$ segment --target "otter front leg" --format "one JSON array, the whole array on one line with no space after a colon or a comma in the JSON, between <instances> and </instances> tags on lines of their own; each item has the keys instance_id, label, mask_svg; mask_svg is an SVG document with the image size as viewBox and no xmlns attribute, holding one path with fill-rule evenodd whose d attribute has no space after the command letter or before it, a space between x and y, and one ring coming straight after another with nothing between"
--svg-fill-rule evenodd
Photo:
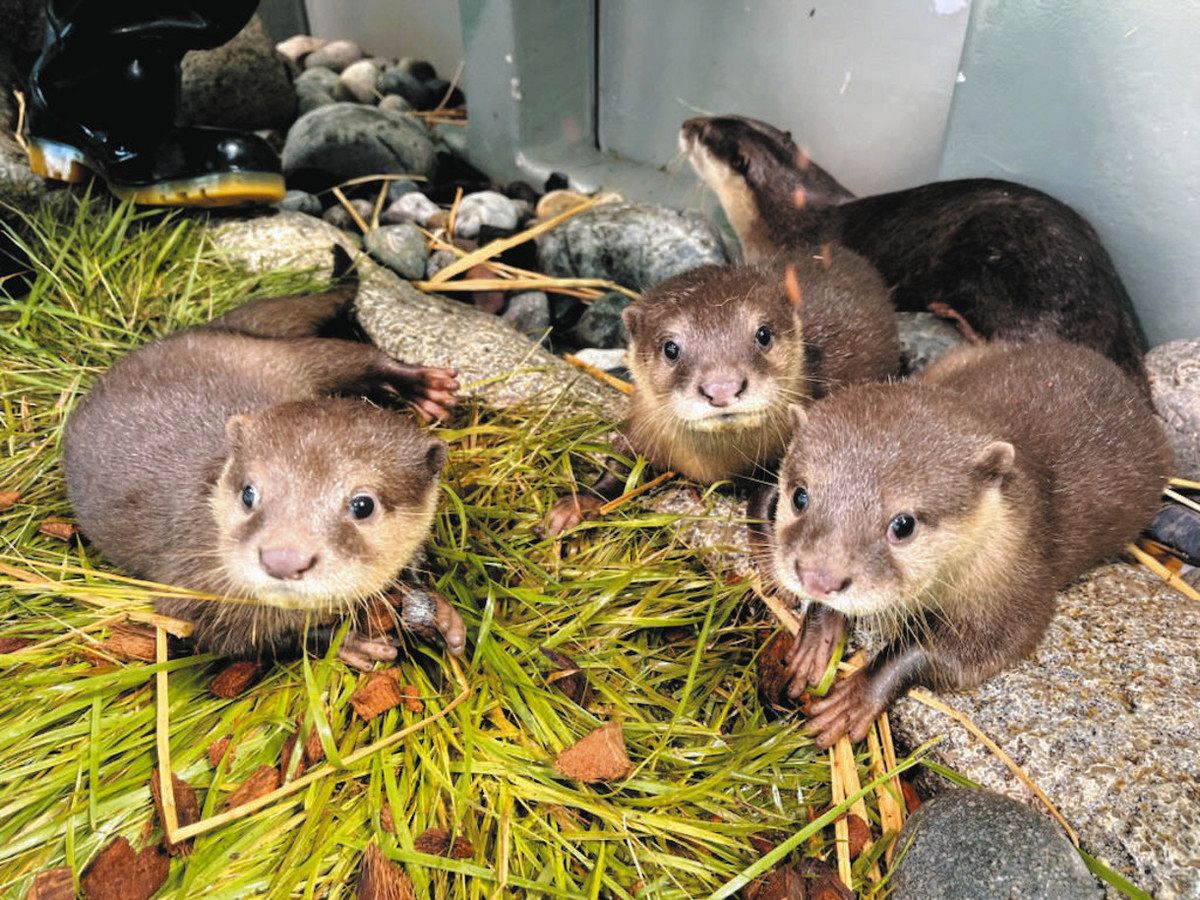
<instances>
[{"instance_id":1,"label":"otter front leg","mask_svg":"<svg viewBox=\"0 0 1200 900\"><path fill-rule=\"evenodd\" d=\"M864 739L872 723L899 696L913 686L925 682L935 663L929 651L918 643L909 646L891 645L880 652L863 668L835 684L827 697L812 704L808 727L815 735L817 747L828 748L845 734L855 741Z\"/></svg>"},{"instance_id":2,"label":"otter front leg","mask_svg":"<svg viewBox=\"0 0 1200 900\"><path fill-rule=\"evenodd\" d=\"M612 470L621 464L611 459L609 468L591 489L591 493L586 495L573 494L559 498L552 506L547 516L545 530L546 536L555 536L574 527L586 519L595 517L599 509L607 502L619 497L623 492L627 476L618 474Z\"/></svg>"},{"instance_id":3,"label":"otter front leg","mask_svg":"<svg viewBox=\"0 0 1200 900\"><path fill-rule=\"evenodd\" d=\"M819 684L827 669L835 647L845 634L846 626L845 617L824 605L813 603L809 607L787 658L789 682L788 697L797 700L808 686Z\"/></svg>"},{"instance_id":4,"label":"otter front leg","mask_svg":"<svg viewBox=\"0 0 1200 900\"><path fill-rule=\"evenodd\" d=\"M348 286L313 295L261 298L242 305L209 322L207 328L230 331L256 337L272 339L293 339L317 337L347 315L347 306L355 295L355 286Z\"/></svg>"}]
</instances>

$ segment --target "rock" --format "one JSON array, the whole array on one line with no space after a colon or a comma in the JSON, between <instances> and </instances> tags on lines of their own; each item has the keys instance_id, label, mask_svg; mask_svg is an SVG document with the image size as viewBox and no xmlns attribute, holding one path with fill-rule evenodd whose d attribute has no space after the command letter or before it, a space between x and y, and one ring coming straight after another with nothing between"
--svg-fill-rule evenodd
<instances>
[{"instance_id":1,"label":"rock","mask_svg":"<svg viewBox=\"0 0 1200 900\"><path fill-rule=\"evenodd\" d=\"M593 348L589 347L578 350L573 355L582 362L628 380L625 362L625 348Z\"/></svg>"},{"instance_id":2,"label":"rock","mask_svg":"<svg viewBox=\"0 0 1200 900\"><path fill-rule=\"evenodd\" d=\"M582 300L562 294L552 294L551 299L551 309L552 323L557 331L566 332L576 324L586 308Z\"/></svg>"},{"instance_id":3,"label":"rock","mask_svg":"<svg viewBox=\"0 0 1200 900\"><path fill-rule=\"evenodd\" d=\"M377 97L375 86L379 70L377 62L370 59L362 59L344 68L339 77L335 97L339 100L351 100L363 103L374 103Z\"/></svg>"},{"instance_id":4,"label":"rock","mask_svg":"<svg viewBox=\"0 0 1200 900\"><path fill-rule=\"evenodd\" d=\"M316 216L322 216L322 205L320 201L315 195L300 190L287 190L284 199L277 205L282 209L293 210Z\"/></svg>"},{"instance_id":5,"label":"rock","mask_svg":"<svg viewBox=\"0 0 1200 900\"><path fill-rule=\"evenodd\" d=\"M441 212L440 208L419 191L415 191L402 194L388 206L381 216L381 221L388 223L413 222L425 226L431 218Z\"/></svg>"},{"instance_id":6,"label":"rock","mask_svg":"<svg viewBox=\"0 0 1200 900\"><path fill-rule=\"evenodd\" d=\"M0 39L0 47L11 48L14 58L19 59L26 56L31 60L40 50L44 39L45 29L45 11L46 3L42 0L0 0L0 20L4 27ZM7 57L10 53L0 53L0 55Z\"/></svg>"},{"instance_id":7,"label":"rock","mask_svg":"<svg viewBox=\"0 0 1200 900\"><path fill-rule=\"evenodd\" d=\"M1149 375L1154 402L1163 420L1167 436L1175 456L1175 471L1180 477L1200 481L1200 338L1190 338L1168 342L1152 349L1145 357L1145 365Z\"/></svg>"},{"instance_id":8,"label":"rock","mask_svg":"<svg viewBox=\"0 0 1200 900\"><path fill-rule=\"evenodd\" d=\"M378 108L397 114L403 114L411 112L414 108L408 101L401 96L393 94L383 96L378 103Z\"/></svg>"},{"instance_id":9,"label":"rock","mask_svg":"<svg viewBox=\"0 0 1200 900\"><path fill-rule=\"evenodd\" d=\"M296 114L297 96L286 60L277 51L256 14L243 29L227 43L213 49L188 52L183 58L179 119L181 123L218 126L244 130L288 127Z\"/></svg>"},{"instance_id":10,"label":"rock","mask_svg":"<svg viewBox=\"0 0 1200 900\"><path fill-rule=\"evenodd\" d=\"M543 188L544 192L551 192L562 189L570 189L570 184L569 179L565 174L556 171L551 173L545 180Z\"/></svg>"},{"instance_id":11,"label":"rock","mask_svg":"<svg viewBox=\"0 0 1200 900\"><path fill-rule=\"evenodd\" d=\"M396 68L411 75L419 81L430 81L437 78L437 72L433 65L427 61L405 57L397 61Z\"/></svg>"},{"instance_id":12,"label":"rock","mask_svg":"<svg viewBox=\"0 0 1200 900\"><path fill-rule=\"evenodd\" d=\"M891 877L895 900L924 900L931 897L979 898L1053 897L1057 900L1080 900L1103 897L1102 891L1067 838L1052 820L1021 803L995 793L963 788L949 790L923 804L908 821L897 843L899 847L912 842Z\"/></svg>"},{"instance_id":13,"label":"rock","mask_svg":"<svg viewBox=\"0 0 1200 900\"><path fill-rule=\"evenodd\" d=\"M609 292L591 303L585 310L573 329L574 335L581 346L606 349L626 347L630 336L621 317L622 312L632 301L626 296L617 292Z\"/></svg>"},{"instance_id":14,"label":"rock","mask_svg":"<svg viewBox=\"0 0 1200 900\"><path fill-rule=\"evenodd\" d=\"M515 201L522 201L530 205L531 208L537 204L541 196L535 188L527 182L522 180L517 180L508 183L503 187L502 192L511 199Z\"/></svg>"},{"instance_id":15,"label":"rock","mask_svg":"<svg viewBox=\"0 0 1200 900\"><path fill-rule=\"evenodd\" d=\"M419 185L415 182L407 179L397 179L389 182L387 196L388 203L393 203L403 195L420 191Z\"/></svg>"},{"instance_id":16,"label":"rock","mask_svg":"<svg viewBox=\"0 0 1200 900\"><path fill-rule=\"evenodd\" d=\"M721 240L713 226L700 214L640 203L609 203L568 220L537 239L539 261L543 271L557 276L605 278L636 290L644 290L669 277L709 263L724 264L727 259Z\"/></svg>"},{"instance_id":17,"label":"rock","mask_svg":"<svg viewBox=\"0 0 1200 900\"><path fill-rule=\"evenodd\" d=\"M480 227L485 225L504 232L514 231L517 227L519 219L519 213L513 202L502 194L492 191L481 191L464 196L460 202L455 223L455 232L457 236L472 238L479 234Z\"/></svg>"},{"instance_id":18,"label":"rock","mask_svg":"<svg viewBox=\"0 0 1200 900\"><path fill-rule=\"evenodd\" d=\"M405 279L412 280L424 279L426 272L426 237L411 223L384 225L369 231L364 240L365 249L378 261L387 266Z\"/></svg>"},{"instance_id":19,"label":"rock","mask_svg":"<svg viewBox=\"0 0 1200 900\"><path fill-rule=\"evenodd\" d=\"M501 318L522 334L534 341L541 341L550 328L551 322L549 297L542 291L529 291L516 294L509 298L508 305Z\"/></svg>"},{"instance_id":20,"label":"rock","mask_svg":"<svg viewBox=\"0 0 1200 900\"><path fill-rule=\"evenodd\" d=\"M428 257L426 265L426 278L431 279L437 272L451 264L457 258L455 254L446 250L437 250Z\"/></svg>"},{"instance_id":21,"label":"rock","mask_svg":"<svg viewBox=\"0 0 1200 900\"><path fill-rule=\"evenodd\" d=\"M450 82L443 79L432 79L424 82L434 99L432 108L443 107L449 109L459 108L465 105L465 96L462 90L457 86L452 87Z\"/></svg>"},{"instance_id":22,"label":"rock","mask_svg":"<svg viewBox=\"0 0 1200 900\"><path fill-rule=\"evenodd\" d=\"M335 72L340 72L363 57L363 53L357 44L348 40L335 40L327 43L309 53L304 61L305 68L310 68L319 66L327 68Z\"/></svg>"},{"instance_id":23,"label":"rock","mask_svg":"<svg viewBox=\"0 0 1200 900\"><path fill-rule=\"evenodd\" d=\"M304 70L295 78L294 87L297 97L297 113L302 116L313 109L337 102L335 96L339 81L337 73L322 67L318 67Z\"/></svg>"},{"instance_id":24,"label":"rock","mask_svg":"<svg viewBox=\"0 0 1200 900\"><path fill-rule=\"evenodd\" d=\"M295 122L288 133L282 157L283 171L290 185L301 189L320 188L359 176L381 174L418 174L430 177L437 162L433 144L422 128L407 118L373 107L349 103L335 103L311 110Z\"/></svg>"},{"instance_id":25,"label":"rock","mask_svg":"<svg viewBox=\"0 0 1200 900\"><path fill-rule=\"evenodd\" d=\"M436 295L425 294L369 259L359 261L362 283L356 305L359 320L371 338L395 357L414 363L458 366L460 383L481 385L463 393L497 407L533 402L541 404L559 403L563 411L618 418L624 413L625 399L614 391L586 377L554 355L532 344L497 317L479 313L468 305ZM217 251L232 261L258 272L288 267L329 271L332 261L331 246L336 243L354 252L351 237L316 218L284 210L273 215L222 221L210 231Z\"/></svg>"},{"instance_id":26,"label":"rock","mask_svg":"<svg viewBox=\"0 0 1200 900\"><path fill-rule=\"evenodd\" d=\"M323 220L339 228L360 234L360 228L343 204L335 203L326 210L322 216ZM352 199L350 204L364 221L369 223L373 208L371 203L364 199Z\"/></svg>"},{"instance_id":27,"label":"rock","mask_svg":"<svg viewBox=\"0 0 1200 900\"><path fill-rule=\"evenodd\" d=\"M901 361L904 373L909 376L920 370L950 350L965 343L961 333L946 320L925 312L898 312L896 318L901 347Z\"/></svg>"},{"instance_id":28,"label":"rock","mask_svg":"<svg viewBox=\"0 0 1200 900\"><path fill-rule=\"evenodd\" d=\"M440 99L441 95L434 92L428 85L396 66L392 66L383 70L377 79L376 88L380 94L401 96L418 110L432 109Z\"/></svg>"},{"instance_id":29,"label":"rock","mask_svg":"<svg viewBox=\"0 0 1200 900\"><path fill-rule=\"evenodd\" d=\"M275 45L275 50L296 65L300 65L308 55L329 43L326 39L304 34L297 34Z\"/></svg>"},{"instance_id":30,"label":"rock","mask_svg":"<svg viewBox=\"0 0 1200 900\"><path fill-rule=\"evenodd\" d=\"M544 194L536 203L536 214L539 219L549 219L568 211L589 200L588 195L570 190L560 189Z\"/></svg>"}]
</instances>

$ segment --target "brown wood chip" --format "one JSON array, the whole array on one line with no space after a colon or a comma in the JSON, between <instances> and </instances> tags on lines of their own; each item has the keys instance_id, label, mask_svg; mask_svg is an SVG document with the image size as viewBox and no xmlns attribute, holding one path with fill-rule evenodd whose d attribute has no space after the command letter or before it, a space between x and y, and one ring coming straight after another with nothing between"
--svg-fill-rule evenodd
<instances>
[{"instance_id":1,"label":"brown wood chip","mask_svg":"<svg viewBox=\"0 0 1200 900\"><path fill-rule=\"evenodd\" d=\"M275 766L262 765L257 769L235 790L229 795L224 804L224 809L231 809L265 795L276 789L280 786L280 772Z\"/></svg>"},{"instance_id":2,"label":"brown wood chip","mask_svg":"<svg viewBox=\"0 0 1200 900\"><path fill-rule=\"evenodd\" d=\"M357 900L414 900L415 893L411 880L401 867L386 857L374 842L367 846L363 859L357 889Z\"/></svg>"},{"instance_id":3,"label":"brown wood chip","mask_svg":"<svg viewBox=\"0 0 1200 900\"><path fill-rule=\"evenodd\" d=\"M319 763L325 759L325 752L319 735L316 726L311 726L304 744L303 750L304 760L310 767Z\"/></svg>"},{"instance_id":4,"label":"brown wood chip","mask_svg":"<svg viewBox=\"0 0 1200 900\"><path fill-rule=\"evenodd\" d=\"M117 625L111 631L109 637L99 643L97 648L109 655L149 662L156 661L156 638L154 630L132 625Z\"/></svg>"},{"instance_id":5,"label":"brown wood chip","mask_svg":"<svg viewBox=\"0 0 1200 900\"><path fill-rule=\"evenodd\" d=\"M579 706L586 706L590 700L590 685L586 676L573 660L565 654L545 647L540 647L541 652L552 664L554 668L546 680Z\"/></svg>"},{"instance_id":6,"label":"brown wood chip","mask_svg":"<svg viewBox=\"0 0 1200 900\"><path fill-rule=\"evenodd\" d=\"M76 533L76 529L74 525L64 520L55 518L48 518L39 525L38 531L43 534L53 537L62 541L70 541Z\"/></svg>"},{"instance_id":7,"label":"brown wood chip","mask_svg":"<svg viewBox=\"0 0 1200 900\"><path fill-rule=\"evenodd\" d=\"M32 639L21 637L9 636L11 637L0 637L0 654L11 653L21 649L34 643Z\"/></svg>"},{"instance_id":8,"label":"brown wood chip","mask_svg":"<svg viewBox=\"0 0 1200 900\"><path fill-rule=\"evenodd\" d=\"M352 694L350 701L358 715L365 720L370 720L386 711L399 705L404 699L396 680L383 672L372 672L367 676L367 681Z\"/></svg>"},{"instance_id":9,"label":"brown wood chip","mask_svg":"<svg viewBox=\"0 0 1200 900\"><path fill-rule=\"evenodd\" d=\"M379 638L396 633L398 625L398 616L391 603L381 597L370 600L363 618L363 630L368 638Z\"/></svg>"},{"instance_id":10,"label":"brown wood chip","mask_svg":"<svg viewBox=\"0 0 1200 900\"><path fill-rule=\"evenodd\" d=\"M226 735L209 745L207 749L207 757L211 766L215 768L219 765L221 759L226 753L228 748L228 757L227 768L231 766L234 760L234 749L231 745L231 735Z\"/></svg>"},{"instance_id":11,"label":"brown wood chip","mask_svg":"<svg viewBox=\"0 0 1200 900\"><path fill-rule=\"evenodd\" d=\"M797 702L787 696L791 681L787 671L786 657L793 643L793 637L781 630L770 640L759 654L757 661L758 686L761 700L772 711L779 714L784 714L796 710Z\"/></svg>"},{"instance_id":12,"label":"brown wood chip","mask_svg":"<svg viewBox=\"0 0 1200 900\"><path fill-rule=\"evenodd\" d=\"M871 829L867 822L857 815L851 813L846 815L849 839L848 844L849 854L852 859L857 858L865 847L872 839Z\"/></svg>"},{"instance_id":13,"label":"brown wood chip","mask_svg":"<svg viewBox=\"0 0 1200 900\"><path fill-rule=\"evenodd\" d=\"M178 824L182 828L198 822L202 816L196 793L190 784L172 773L172 784ZM158 769L154 768L151 775L150 788L158 820L165 830L165 825ZM164 832L163 847L170 856L186 856L192 851L193 843L191 838L175 844L170 842Z\"/></svg>"},{"instance_id":14,"label":"brown wood chip","mask_svg":"<svg viewBox=\"0 0 1200 900\"><path fill-rule=\"evenodd\" d=\"M920 806L922 801L911 783L903 779L900 780L901 789L907 812L910 814L916 811Z\"/></svg>"},{"instance_id":15,"label":"brown wood chip","mask_svg":"<svg viewBox=\"0 0 1200 900\"><path fill-rule=\"evenodd\" d=\"M424 704L419 698L419 690L415 685L407 684L401 688L401 692L405 709L414 713L421 713L424 709Z\"/></svg>"},{"instance_id":16,"label":"brown wood chip","mask_svg":"<svg viewBox=\"0 0 1200 900\"><path fill-rule=\"evenodd\" d=\"M805 900L808 896L808 882L799 867L790 865L776 869L761 876L746 886L743 892L744 900Z\"/></svg>"},{"instance_id":17,"label":"brown wood chip","mask_svg":"<svg viewBox=\"0 0 1200 900\"><path fill-rule=\"evenodd\" d=\"M240 695L256 682L264 671L264 666L257 661L243 660L238 660L230 663L216 675L210 683L209 688L212 693L224 699L231 699Z\"/></svg>"},{"instance_id":18,"label":"brown wood chip","mask_svg":"<svg viewBox=\"0 0 1200 900\"><path fill-rule=\"evenodd\" d=\"M758 853L764 856L771 851L777 846L776 842L761 834L750 834L749 839L750 843Z\"/></svg>"},{"instance_id":19,"label":"brown wood chip","mask_svg":"<svg viewBox=\"0 0 1200 900\"><path fill-rule=\"evenodd\" d=\"M596 729L562 752L555 761L554 767L560 774L588 783L623 779L634 769L627 754L621 723L615 722Z\"/></svg>"},{"instance_id":20,"label":"brown wood chip","mask_svg":"<svg viewBox=\"0 0 1200 900\"><path fill-rule=\"evenodd\" d=\"M0 512L10 508L20 501L22 494L16 491L5 491L0 493ZM52 872L59 870L50 870Z\"/></svg>"},{"instance_id":21,"label":"brown wood chip","mask_svg":"<svg viewBox=\"0 0 1200 900\"><path fill-rule=\"evenodd\" d=\"M68 867L61 867L40 872L35 878L24 900L75 900L76 894L73 879L72 870Z\"/></svg>"},{"instance_id":22,"label":"brown wood chip","mask_svg":"<svg viewBox=\"0 0 1200 900\"><path fill-rule=\"evenodd\" d=\"M280 755L279 770L281 780L287 777L287 773L298 738L299 731L294 731L285 740L282 746ZM302 751L293 776L298 778L304 774L307 768L307 764Z\"/></svg>"},{"instance_id":23,"label":"brown wood chip","mask_svg":"<svg viewBox=\"0 0 1200 900\"><path fill-rule=\"evenodd\" d=\"M430 828L415 839L413 846L416 851L432 855L457 859L468 859L474 857L474 849L471 843L461 836L452 837L447 830L439 828Z\"/></svg>"},{"instance_id":24,"label":"brown wood chip","mask_svg":"<svg viewBox=\"0 0 1200 900\"><path fill-rule=\"evenodd\" d=\"M381 827L386 831L390 833L396 833L395 823L390 804L385 801L382 805L380 813L380 817Z\"/></svg>"},{"instance_id":25,"label":"brown wood chip","mask_svg":"<svg viewBox=\"0 0 1200 900\"><path fill-rule=\"evenodd\" d=\"M126 838L118 837L108 844L95 859L84 874L81 881L82 893L87 900L148 900L167 879L170 863L167 854L157 845L146 849L139 853L133 850Z\"/></svg>"}]
</instances>

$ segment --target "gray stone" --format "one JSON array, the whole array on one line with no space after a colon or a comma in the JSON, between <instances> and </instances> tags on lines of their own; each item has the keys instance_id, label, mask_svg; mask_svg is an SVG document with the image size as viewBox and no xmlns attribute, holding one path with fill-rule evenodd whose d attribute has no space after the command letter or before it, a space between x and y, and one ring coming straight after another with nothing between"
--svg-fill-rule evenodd
<instances>
[{"instance_id":1,"label":"gray stone","mask_svg":"<svg viewBox=\"0 0 1200 900\"><path fill-rule=\"evenodd\" d=\"M446 250L437 250L428 257L426 267L426 278L431 279L437 272L451 264L457 258L455 254Z\"/></svg>"},{"instance_id":2,"label":"gray stone","mask_svg":"<svg viewBox=\"0 0 1200 900\"><path fill-rule=\"evenodd\" d=\"M1162 420L1175 457L1175 469L1178 476L1200 481L1200 337L1168 342L1152 349L1146 356L1145 363L1150 379L1153 398Z\"/></svg>"},{"instance_id":3,"label":"gray stone","mask_svg":"<svg viewBox=\"0 0 1200 900\"><path fill-rule=\"evenodd\" d=\"M293 80L297 98L297 112L301 116L314 109L337 102L335 96L338 84L338 75L329 69L319 67L304 70Z\"/></svg>"},{"instance_id":4,"label":"gray stone","mask_svg":"<svg viewBox=\"0 0 1200 900\"><path fill-rule=\"evenodd\" d=\"M407 179L397 179L389 182L388 186L387 199L389 204L394 202L403 195L420 191L419 185L415 182Z\"/></svg>"},{"instance_id":5,"label":"gray stone","mask_svg":"<svg viewBox=\"0 0 1200 900\"><path fill-rule=\"evenodd\" d=\"M622 378L627 374L624 348L583 348L574 353L574 356L582 362L613 374L619 373Z\"/></svg>"},{"instance_id":6,"label":"gray stone","mask_svg":"<svg viewBox=\"0 0 1200 900\"><path fill-rule=\"evenodd\" d=\"M18 58L26 56L32 58L40 49L45 35L45 0L0 0L0 21L4 26L0 34L0 47L10 48L15 51Z\"/></svg>"},{"instance_id":7,"label":"gray stone","mask_svg":"<svg viewBox=\"0 0 1200 900\"><path fill-rule=\"evenodd\" d=\"M891 876L894 900L926 900L933 897L960 900L994 900L998 898L1053 898L1057 900L1088 900L1101 897L1103 893L1066 837L1051 820L1021 803L992 792L958 788L947 791L923 804L906 824L898 843L909 847Z\"/></svg>"},{"instance_id":8,"label":"gray stone","mask_svg":"<svg viewBox=\"0 0 1200 900\"><path fill-rule=\"evenodd\" d=\"M583 374L513 330L498 317L479 312L467 304L417 290L391 272L366 258L359 261L362 283L356 305L357 316L370 337L395 357L414 363L457 366L462 384L481 383L463 393L497 407L526 403L557 404L562 411L616 418L623 411L625 398ZM347 235L320 220L285 210L269 216L223 221L211 230L216 249L231 260L258 272L288 267L329 272L332 261L331 246L336 243L354 252L354 245Z\"/></svg>"},{"instance_id":9,"label":"gray stone","mask_svg":"<svg viewBox=\"0 0 1200 900\"><path fill-rule=\"evenodd\" d=\"M370 59L362 59L344 68L339 77L335 97L339 100L350 100L362 103L374 103L377 97L375 86L379 71L377 62Z\"/></svg>"},{"instance_id":10,"label":"gray stone","mask_svg":"<svg viewBox=\"0 0 1200 900\"><path fill-rule=\"evenodd\" d=\"M896 318L901 347L901 360L904 373L909 376L922 369L950 350L966 342L960 332L946 320L925 312L898 312Z\"/></svg>"},{"instance_id":11,"label":"gray stone","mask_svg":"<svg viewBox=\"0 0 1200 900\"><path fill-rule=\"evenodd\" d=\"M329 42L314 50L306 56L304 63L307 68L320 66L338 73L363 57L363 53L357 44L348 40L337 40Z\"/></svg>"},{"instance_id":12,"label":"gray stone","mask_svg":"<svg viewBox=\"0 0 1200 900\"><path fill-rule=\"evenodd\" d=\"M529 291L516 294L509 298L507 307L500 317L512 327L532 340L539 341L545 336L551 324L549 298L543 291Z\"/></svg>"},{"instance_id":13,"label":"gray stone","mask_svg":"<svg viewBox=\"0 0 1200 900\"><path fill-rule=\"evenodd\" d=\"M408 57L403 57L396 64L397 68L411 75L420 81L429 81L437 78L437 72L433 65L427 61Z\"/></svg>"},{"instance_id":14,"label":"gray stone","mask_svg":"<svg viewBox=\"0 0 1200 900\"><path fill-rule=\"evenodd\" d=\"M405 279L414 280L424 279L426 271L426 238L417 227L408 222L403 224L385 225L372 229L365 237L364 244L367 251L377 260L390 268Z\"/></svg>"},{"instance_id":15,"label":"gray stone","mask_svg":"<svg viewBox=\"0 0 1200 900\"><path fill-rule=\"evenodd\" d=\"M361 232L360 228L343 204L337 202L326 210L321 217L326 222L339 228L357 233ZM352 199L350 204L365 222L369 222L373 209L372 205L369 201L362 199Z\"/></svg>"},{"instance_id":16,"label":"gray stone","mask_svg":"<svg viewBox=\"0 0 1200 900\"><path fill-rule=\"evenodd\" d=\"M275 50L296 65L300 65L308 55L328 43L326 39L304 34L296 34L275 45Z\"/></svg>"},{"instance_id":17,"label":"gray stone","mask_svg":"<svg viewBox=\"0 0 1200 900\"><path fill-rule=\"evenodd\" d=\"M284 199L277 205L282 209L293 210L316 216L322 216L322 205L320 201L315 195L300 190L287 190Z\"/></svg>"},{"instance_id":18,"label":"gray stone","mask_svg":"<svg viewBox=\"0 0 1200 900\"><path fill-rule=\"evenodd\" d=\"M697 213L638 203L608 203L577 216L538 238L538 256L542 270L555 276L604 278L637 290L644 290L669 277L709 263L725 264L727 257L718 233L707 219Z\"/></svg>"},{"instance_id":19,"label":"gray stone","mask_svg":"<svg viewBox=\"0 0 1200 900\"><path fill-rule=\"evenodd\" d=\"M183 57L179 118L182 123L218 126L244 130L288 127L297 113L297 96L286 59L279 54L257 15L233 39L217 48L189 52Z\"/></svg>"},{"instance_id":20,"label":"gray stone","mask_svg":"<svg viewBox=\"0 0 1200 900\"><path fill-rule=\"evenodd\" d=\"M574 336L581 346L607 349L612 348L622 348L628 345L629 335L621 315L623 311L632 301L626 296L617 292L609 292L591 303L585 310L573 330Z\"/></svg>"},{"instance_id":21,"label":"gray stone","mask_svg":"<svg viewBox=\"0 0 1200 900\"><path fill-rule=\"evenodd\" d=\"M380 72L376 85L378 92L385 95L399 95L419 110L432 109L441 98L427 83L421 81L397 66L391 66Z\"/></svg>"},{"instance_id":22,"label":"gray stone","mask_svg":"<svg viewBox=\"0 0 1200 900\"><path fill-rule=\"evenodd\" d=\"M349 103L336 103L312 110L298 119L288 132L282 156L283 172L296 187L324 186L364 175L387 174L416 174L430 177L436 163L434 146L422 128L407 118L373 107Z\"/></svg>"},{"instance_id":23,"label":"gray stone","mask_svg":"<svg viewBox=\"0 0 1200 900\"><path fill-rule=\"evenodd\" d=\"M481 191L464 196L460 202L455 224L455 232L459 237L473 238L478 235L481 226L488 226L501 231L513 231L518 227L519 213L513 201L498 192L490 191Z\"/></svg>"},{"instance_id":24,"label":"gray stone","mask_svg":"<svg viewBox=\"0 0 1200 900\"><path fill-rule=\"evenodd\" d=\"M440 208L427 197L419 191L404 193L388 206L381 216L381 220L388 223L411 222L424 225L428 222L430 218L440 212Z\"/></svg>"},{"instance_id":25,"label":"gray stone","mask_svg":"<svg viewBox=\"0 0 1200 900\"><path fill-rule=\"evenodd\" d=\"M392 94L394 95L385 95L378 101L378 107L393 113L400 114L404 114L413 111L414 106L401 96Z\"/></svg>"}]
</instances>

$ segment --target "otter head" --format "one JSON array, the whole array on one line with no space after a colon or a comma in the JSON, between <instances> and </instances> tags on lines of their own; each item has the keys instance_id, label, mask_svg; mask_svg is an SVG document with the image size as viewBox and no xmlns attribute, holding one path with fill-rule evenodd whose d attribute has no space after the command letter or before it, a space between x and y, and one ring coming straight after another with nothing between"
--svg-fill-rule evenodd
<instances>
[{"instance_id":1,"label":"otter head","mask_svg":"<svg viewBox=\"0 0 1200 900\"><path fill-rule=\"evenodd\" d=\"M629 364L636 386L635 406L644 411L638 427L671 442L716 435L716 440L741 438L771 456L779 453L786 433L788 404L806 399L804 352L797 292L790 298L785 269L705 266L664 281L626 309L624 319L630 334ZM746 460L750 467L764 458ZM629 435L636 445L641 435Z\"/></svg>"},{"instance_id":2,"label":"otter head","mask_svg":"<svg viewBox=\"0 0 1200 900\"><path fill-rule=\"evenodd\" d=\"M803 210L838 204L854 197L828 173L811 161L806 152L795 144L790 133L760 121L739 116L688 118L681 127L679 137L680 150L687 156L694 170L716 194L741 243L747 261L766 259L780 238L778 232L802 216Z\"/></svg>"},{"instance_id":3,"label":"otter head","mask_svg":"<svg viewBox=\"0 0 1200 900\"><path fill-rule=\"evenodd\" d=\"M1008 516L1002 490L1016 467L1014 446L994 436L942 391L922 385L901 384L852 386L812 405L807 412L793 408L794 435L780 468L778 492L769 515L774 579L791 593L852 616L877 616L894 629L916 608L936 615L946 602L958 600L965 580L988 575L979 568L1005 540Z\"/></svg>"},{"instance_id":4,"label":"otter head","mask_svg":"<svg viewBox=\"0 0 1200 900\"><path fill-rule=\"evenodd\" d=\"M227 594L324 613L336 611L385 589L426 540L434 513L439 474L446 457L446 447L404 416L355 399L339 398L278 404L253 414L234 415L226 424L230 452L210 497L218 532L218 560L228 584Z\"/></svg>"}]
</instances>

